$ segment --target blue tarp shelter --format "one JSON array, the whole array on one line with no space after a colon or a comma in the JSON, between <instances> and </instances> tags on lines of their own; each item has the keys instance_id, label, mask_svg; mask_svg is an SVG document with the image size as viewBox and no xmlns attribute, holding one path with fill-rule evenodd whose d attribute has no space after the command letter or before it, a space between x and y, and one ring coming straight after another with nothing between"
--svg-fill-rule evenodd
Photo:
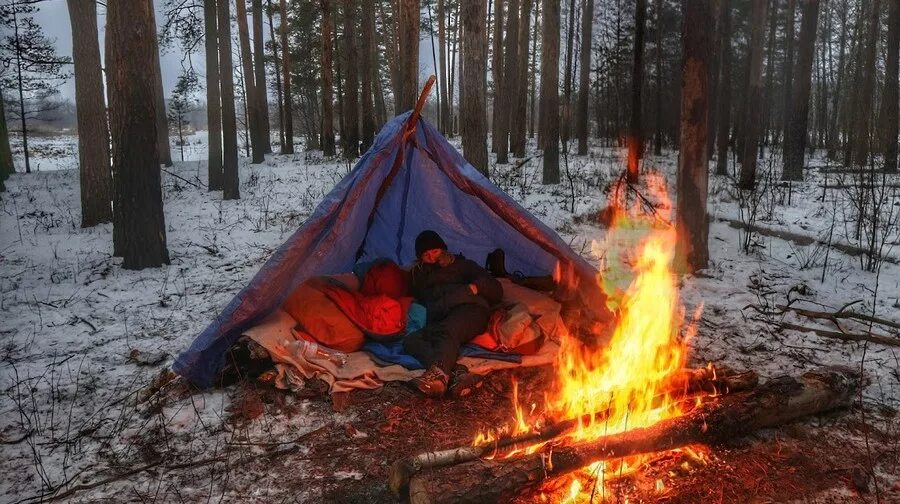
<instances>
[{"instance_id":1,"label":"blue tarp shelter","mask_svg":"<svg viewBox=\"0 0 900 504\"><path fill-rule=\"evenodd\" d=\"M451 250L483 264L488 253L498 247L505 250L508 270L530 275L550 274L558 262L578 276L581 285L595 285L596 270L575 252L550 228L533 216L468 163L431 124L408 111L388 122L354 168L323 200L308 219L268 260L247 286L240 291L217 317L176 360L173 370L201 388L215 385L226 353L244 331L258 323L278 308L300 283L313 276L349 272L357 262L384 257L405 265L414 260L414 240L418 233L431 228L443 237Z\"/></svg>"}]
</instances>

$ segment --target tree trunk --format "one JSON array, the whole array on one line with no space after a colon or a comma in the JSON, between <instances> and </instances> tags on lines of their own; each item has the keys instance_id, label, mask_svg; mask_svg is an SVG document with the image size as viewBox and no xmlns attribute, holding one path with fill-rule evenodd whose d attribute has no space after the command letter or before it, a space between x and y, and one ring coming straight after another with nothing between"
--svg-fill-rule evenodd
<instances>
[{"instance_id":1,"label":"tree trunk","mask_svg":"<svg viewBox=\"0 0 900 504\"><path fill-rule=\"evenodd\" d=\"M262 130L260 123L261 112L259 108L259 103L254 75L254 68L250 43L245 0L235 0L236 12L236 19L238 27L239 42L241 50L241 60L245 93L245 101L247 112L247 128L251 142L252 156L251 160L252 164L259 164L265 161L263 145Z\"/></svg>"},{"instance_id":2,"label":"tree trunk","mask_svg":"<svg viewBox=\"0 0 900 504\"><path fill-rule=\"evenodd\" d=\"M208 191L223 190L221 110L218 45L217 12L217 0L204 0L203 12L204 16L205 42L206 79L208 146Z\"/></svg>"},{"instance_id":3,"label":"tree trunk","mask_svg":"<svg viewBox=\"0 0 900 504\"><path fill-rule=\"evenodd\" d=\"M272 154L270 124L268 100L268 88L266 82L264 51L262 8L261 0L252 0L251 4L253 25L254 58L255 80L258 117L262 150L263 154Z\"/></svg>"},{"instance_id":4,"label":"tree trunk","mask_svg":"<svg viewBox=\"0 0 900 504\"><path fill-rule=\"evenodd\" d=\"M692 272L707 268L709 259L708 242L709 224L707 210L708 164L707 136L709 115L708 108L709 65L710 51L714 30L696 30L705 20L714 19L718 1L710 2L687 2L683 3L681 114L680 143L677 177L677 203L676 224L679 240L679 253Z\"/></svg>"},{"instance_id":5,"label":"tree trunk","mask_svg":"<svg viewBox=\"0 0 900 504\"><path fill-rule=\"evenodd\" d=\"M81 227L90 227L103 222L110 222L112 218L112 181L109 157L109 139L96 17L96 5L94 0L67 0L73 38L73 58L75 74L76 107L78 128L80 188L82 213Z\"/></svg>"},{"instance_id":6,"label":"tree trunk","mask_svg":"<svg viewBox=\"0 0 900 504\"><path fill-rule=\"evenodd\" d=\"M121 230L113 236L121 240L117 248L122 252L124 269L140 269L169 264L162 198L157 126L157 117L161 115L157 109L158 97L153 60L158 62L153 11L153 3L149 0L136 0L129 2L111 2L107 5L106 50L107 81L109 90L113 164L116 168L115 187L115 226ZM147 62L151 64L148 77Z\"/></svg>"},{"instance_id":7,"label":"tree trunk","mask_svg":"<svg viewBox=\"0 0 900 504\"><path fill-rule=\"evenodd\" d=\"M731 0L721 0L720 12L721 18L719 24L720 40L719 91L720 95L717 100L718 109L716 171L716 175L728 175L728 148L730 139L731 123L732 92L731 75L732 48L731 43Z\"/></svg>"},{"instance_id":8,"label":"tree trunk","mask_svg":"<svg viewBox=\"0 0 900 504\"><path fill-rule=\"evenodd\" d=\"M536 118L535 113L536 109L537 67L537 48L538 34L540 29L541 11L541 0L535 0L535 21L533 29L532 40L531 68L529 78L530 78L529 119L529 138L535 138L535 128Z\"/></svg>"},{"instance_id":9,"label":"tree trunk","mask_svg":"<svg viewBox=\"0 0 900 504\"><path fill-rule=\"evenodd\" d=\"M568 15L566 33L566 52L564 65L563 99L559 129L562 148L564 153L568 153L568 143L570 139L570 125L572 121L572 116L571 111L572 105L571 101L572 87L572 74L574 37L576 21L576 7L575 0L569 0Z\"/></svg>"},{"instance_id":10,"label":"tree trunk","mask_svg":"<svg viewBox=\"0 0 900 504\"><path fill-rule=\"evenodd\" d=\"M775 110L773 94L774 87L773 83L775 71L775 54L777 50L776 41L779 0L769 0L768 8L769 28L766 46L765 67L765 82L763 86L764 96L762 104L763 109L762 130L761 134L763 145L768 146L769 144L770 133L772 133L774 121L772 117Z\"/></svg>"},{"instance_id":11,"label":"tree trunk","mask_svg":"<svg viewBox=\"0 0 900 504\"><path fill-rule=\"evenodd\" d=\"M398 89L395 94L396 108L396 115L413 109L417 100L418 89L420 10L419 0L399 0L399 76Z\"/></svg>"},{"instance_id":12,"label":"tree trunk","mask_svg":"<svg viewBox=\"0 0 900 504\"><path fill-rule=\"evenodd\" d=\"M842 2L841 27L841 33L839 37L839 51L837 75L837 79L833 95L834 97L831 109L831 117L829 121L828 143L827 158L833 160L837 158L837 150L840 143L840 128L838 128L839 113L845 100L842 94L842 86L845 69L846 41L848 29L847 16L848 6L846 0Z\"/></svg>"},{"instance_id":13,"label":"tree trunk","mask_svg":"<svg viewBox=\"0 0 900 504\"><path fill-rule=\"evenodd\" d=\"M766 0L753 0L753 8L750 20L751 33L746 108L743 149L741 160L742 165L740 174L739 185L741 189L753 190L755 186L756 168L759 137L761 125L760 103L762 94L761 79L763 48L763 28L765 24L767 4Z\"/></svg>"},{"instance_id":14,"label":"tree trunk","mask_svg":"<svg viewBox=\"0 0 900 504\"><path fill-rule=\"evenodd\" d=\"M452 44L450 48L450 68L448 88L448 104L450 113L449 118L448 131L450 136L455 135L457 125L455 120L456 114L453 106L454 102L456 88L455 83L457 76L456 70L457 66L457 48L460 41L462 30L461 15L461 8L458 1L452 33L453 37ZM460 76L461 74L461 56L460 59ZM453 18L452 11L451 18Z\"/></svg>"},{"instance_id":15,"label":"tree trunk","mask_svg":"<svg viewBox=\"0 0 900 504\"><path fill-rule=\"evenodd\" d=\"M288 31L287 4L286 0L280 0L280 11L281 19L280 24L282 55L282 73L284 85L284 107L283 114L284 118L285 140L282 145L281 154L294 154L293 103L292 89L291 82L291 68L290 47L288 41Z\"/></svg>"},{"instance_id":16,"label":"tree trunk","mask_svg":"<svg viewBox=\"0 0 900 504\"><path fill-rule=\"evenodd\" d=\"M447 91L447 64L446 11L445 6L446 0L437 0L439 58L438 81L439 92L443 99L440 105L439 124L439 128L442 134L447 135L450 109Z\"/></svg>"},{"instance_id":17,"label":"tree trunk","mask_svg":"<svg viewBox=\"0 0 900 504\"><path fill-rule=\"evenodd\" d=\"M809 110L809 103L812 75L811 76L819 11L819 0L800 0L802 20L801 24L797 62L798 73L794 82L793 101L789 119L788 126L785 130L784 149L784 166L782 180L803 180L803 173L804 155L806 147Z\"/></svg>"},{"instance_id":18,"label":"tree trunk","mask_svg":"<svg viewBox=\"0 0 900 504\"><path fill-rule=\"evenodd\" d=\"M345 104L343 86L344 81L343 66L343 56L339 49L335 62L335 80L337 96L336 105L337 105L336 112L338 119L338 133L342 143L345 141L346 133L345 127L346 121L346 117L344 111ZM340 49L343 46L338 39L337 33L335 31L332 43L336 47ZM337 17L335 12L333 12L333 26L337 26Z\"/></svg>"},{"instance_id":19,"label":"tree trunk","mask_svg":"<svg viewBox=\"0 0 900 504\"><path fill-rule=\"evenodd\" d=\"M362 150L366 151L372 146L375 134L374 88L372 83L376 78L374 61L376 57L375 48L375 19L374 0L363 0L362 25L363 31L361 53L362 62L360 68L362 75L362 106Z\"/></svg>"},{"instance_id":20,"label":"tree trunk","mask_svg":"<svg viewBox=\"0 0 900 504\"><path fill-rule=\"evenodd\" d=\"M632 74L631 105L631 114L628 138L627 175L628 180L633 183L638 180L639 164L643 154L643 136L641 122L641 115L642 109L641 98L643 83L643 61L645 25L647 4L645 0L636 0L635 15L635 35Z\"/></svg>"},{"instance_id":21,"label":"tree trunk","mask_svg":"<svg viewBox=\"0 0 900 504\"><path fill-rule=\"evenodd\" d=\"M518 61L517 68L518 76L514 84L517 88L515 101L513 102L510 123L510 149L515 157L521 158L525 157L526 143L527 109L529 86L528 62L529 58L529 38L531 30L531 23L532 0L523 0L521 11L518 39Z\"/></svg>"},{"instance_id":22,"label":"tree trunk","mask_svg":"<svg viewBox=\"0 0 900 504\"><path fill-rule=\"evenodd\" d=\"M16 64L17 82L19 100L18 100L22 133L23 149L26 173L31 173L30 160L30 154L28 146L28 136L23 83L23 72L22 68L23 50L19 33L19 27L15 8L13 14L14 35L13 36Z\"/></svg>"},{"instance_id":23,"label":"tree trunk","mask_svg":"<svg viewBox=\"0 0 900 504\"><path fill-rule=\"evenodd\" d=\"M267 15L273 54L273 72L275 79L278 122L279 128L279 144L283 146L285 142L285 133L283 109L284 106L280 71L281 63L278 53L279 43L274 26L272 13L274 9L271 4L271 0L267 0Z\"/></svg>"},{"instance_id":24,"label":"tree trunk","mask_svg":"<svg viewBox=\"0 0 900 504\"><path fill-rule=\"evenodd\" d=\"M540 94L542 122L545 127L542 184L558 184L560 180L559 161L559 93L558 89L559 81L559 36L560 12L559 2L554 0L543 0L541 75L541 90Z\"/></svg>"},{"instance_id":25,"label":"tree trunk","mask_svg":"<svg viewBox=\"0 0 900 504\"><path fill-rule=\"evenodd\" d=\"M586 155L588 151L588 124L589 112L588 108L590 69L594 4L593 0L584 0L582 10L582 27L580 57L580 74L578 96L576 134L578 138L578 155Z\"/></svg>"},{"instance_id":26,"label":"tree trunk","mask_svg":"<svg viewBox=\"0 0 900 504\"><path fill-rule=\"evenodd\" d=\"M750 392L722 396L681 417L662 421L650 427L637 429L570 446L555 446L552 451L541 450L536 453L509 459L483 460L419 474L410 481L408 496L411 504L506 501L537 487L545 480L578 470L596 461L669 450L691 444L718 444L745 436L761 429L780 426L804 417L850 407L860 387L859 380L851 370L825 368L805 374L799 378L781 377L773 379ZM702 2L684 2L697 5Z\"/></svg>"},{"instance_id":27,"label":"tree trunk","mask_svg":"<svg viewBox=\"0 0 900 504\"><path fill-rule=\"evenodd\" d=\"M156 32L155 14L151 9L152 22L154 29L152 32L152 44L156 57L150 62L152 69L157 103L156 110L158 114L156 118L157 128L159 156L159 160L164 166L169 167L173 165L171 153L168 125L164 92L162 81L162 75L158 40Z\"/></svg>"},{"instance_id":28,"label":"tree trunk","mask_svg":"<svg viewBox=\"0 0 900 504\"><path fill-rule=\"evenodd\" d=\"M234 71L232 61L231 29L230 20L230 1L222 0L218 4L218 19L220 76L221 84L222 119L223 141L223 198L227 200L240 198L239 187L237 125L235 107L234 80Z\"/></svg>"},{"instance_id":29,"label":"tree trunk","mask_svg":"<svg viewBox=\"0 0 900 504\"><path fill-rule=\"evenodd\" d=\"M345 135L342 139L344 157L351 160L359 157L359 85L357 59L357 50L355 46L356 4L355 0L344 0L344 28L343 32L344 42L344 50L347 60L346 71L344 107L345 125Z\"/></svg>"},{"instance_id":30,"label":"tree trunk","mask_svg":"<svg viewBox=\"0 0 900 504\"><path fill-rule=\"evenodd\" d=\"M509 143L509 135L513 110L518 99L517 95L519 74L518 67L519 60L518 53L519 14L519 0L509 0L506 28L503 79L500 95L500 103L499 124L496 130L499 136L496 140L497 144L497 164L503 164L508 163Z\"/></svg>"},{"instance_id":31,"label":"tree trunk","mask_svg":"<svg viewBox=\"0 0 900 504\"><path fill-rule=\"evenodd\" d=\"M486 65L485 51L486 47L486 4L481 0L461 0L460 17L465 42L462 48L462 58L463 62L461 86L464 99L461 100L461 132L464 158L483 174L488 175L488 161L486 137L487 133L486 122L486 97L485 93Z\"/></svg>"},{"instance_id":32,"label":"tree trunk","mask_svg":"<svg viewBox=\"0 0 900 504\"><path fill-rule=\"evenodd\" d=\"M332 7L331 0L321 0L320 4L322 16L321 27L322 46L321 63L322 101L322 148L324 156L333 156L337 153L335 149L334 118L333 76L332 15Z\"/></svg>"},{"instance_id":33,"label":"tree trunk","mask_svg":"<svg viewBox=\"0 0 900 504\"><path fill-rule=\"evenodd\" d=\"M0 191L5 191L5 186L4 181L15 171L13 161L5 112L4 98L0 92Z\"/></svg>"},{"instance_id":34,"label":"tree trunk","mask_svg":"<svg viewBox=\"0 0 900 504\"><path fill-rule=\"evenodd\" d=\"M502 108L501 103L501 89L503 81L503 65L504 13L505 4L503 0L494 0L493 5L493 35L491 59L492 86L493 90L492 94L491 149L492 152L497 152L500 136L500 113Z\"/></svg>"},{"instance_id":35,"label":"tree trunk","mask_svg":"<svg viewBox=\"0 0 900 504\"><path fill-rule=\"evenodd\" d=\"M656 75L655 106L656 111L655 117L654 154L658 156L662 155L662 123L663 119L662 106L662 39L662 4L664 0L657 0L655 5L656 9L656 63Z\"/></svg>"},{"instance_id":36,"label":"tree trunk","mask_svg":"<svg viewBox=\"0 0 900 504\"><path fill-rule=\"evenodd\" d=\"M882 148L884 160L884 169L888 172L896 172L898 168L898 57L900 57L900 2L895 0L890 3L888 19L885 71L885 86L882 101L880 129L882 133Z\"/></svg>"},{"instance_id":37,"label":"tree trunk","mask_svg":"<svg viewBox=\"0 0 900 504\"><path fill-rule=\"evenodd\" d=\"M721 18L720 12L722 0L717 0L711 13L712 18L709 22L710 30L709 44L708 75L709 82L708 87L708 101L707 110L708 114L707 125L706 147L707 151L707 160L712 159L714 154L715 146L717 115L717 101L719 94L718 90L719 86L720 44L719 34Z\"/></svg>"},{"instance_id":38,"label":"tree trunk","mask_svg":"<svg viewBox=\"0 0 900 504\"><path fill-rule=\"evenodd\" d=\"M793 102L794 78L794 49L796 0L788 0L785 18L785 52L783 72L784 76L783 90L784 96L782 111L783 116L782 127L784 138L783 146L787 148L787 142L788 130L791 126L793 121L792 115L794 110ZM815 31L818 26L814 25L812 37L815 39ZM799 60L797 66L802 70L802 64ZM810 57L810 65L812 61L812 54ZM806 109L808 113L808 103Z\"/></svg>"},{"instance_id":39,"label":"tree trunk","mask_svg":"<svg viewBox=\"0 0 900 504\"><path fill-rule=\"evenodd\" d=\"M866 166L871 149L871 140L872 136L871 125L872 112L874 101L874 90L876 75L876 66L877 44L879 38L880 0L872 0L872 4L864 56L861 85L858 91L859 105L856 109L856 120L854 128L855 142L853 148L852 162L858 166Z\"/></svg>"}]
</instances>

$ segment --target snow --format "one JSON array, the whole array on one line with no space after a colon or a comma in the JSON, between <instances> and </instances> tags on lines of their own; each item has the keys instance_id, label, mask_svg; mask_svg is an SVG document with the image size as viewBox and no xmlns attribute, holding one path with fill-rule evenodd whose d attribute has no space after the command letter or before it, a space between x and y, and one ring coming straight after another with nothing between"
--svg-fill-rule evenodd
<instances>
[{"instance_id":1,"label":"snow","mask_svg":"<svg viewBox=\"0 0 900 504\"><path fill-rule=\"evenodd\" d=\"M171 265L140 271L122 270L120 259L111 257L111 225L80 229L76 137L33 137L33 174L13 174L0 201L0 357L0 502L13 502L54 490L58 485L85 483L115 474L116 470L152 463L160 452L168 453L167 465L185 464L220 457L235 461L234 448L249 460L229 474L227 484L206 465L179 472L158 468L77 493L77 499L141 500L137 496L154 494L191 501L212 496L226 500L281 501L278 478L252 457L265 452L265 443L281 443L304 454L303 435L327 425L343 425L353 420L353 414L334 414L301 398L287 399L300 414L258 417L237 429L225 420L237 400L228 388L161 399L147 388L249 279L278 245L300 225L326 193L348 172L343 160L324 160L316 152L269 156L264 164L251 166L241 157L241 200L223 201L220 193L206 192L205 134L189 136L183 161L163 172L164 202ZM878 272L864 271L859 259L832 249L824 266L824 246L799 245L775 236L756 235L751 253L741 251L742 233L719 219L741 220L740 202L726 178L710 176L710 268L701 275L684 277L682 291L687 314L702 303L703 313L693 345L693 364L710 361L758 371L765 377L833 364L862 368L872 382L863 393L867 404L900 409L900 349L872 344L846 343L808 333L775 330L764 317L748 306L759 305L772 309L793 299L806 308L834 311L850 301L862 300L852 309L897 321L900 317L900 264L883 262ZM498 184L563 236L574 249L591 258L592 243L603 243L606 231L589 218L606 204L606 187L621 172L621 151L595 144L588 157L569 157L570 185L565 173L559 186L540 185L540 157L520 166L494 167ZM774 188L757 221L762 226L826 239L835 214L834 242L858 243L848 221L853 204L844 192L831 189L821 202L824 173L810 169L807 181L791 185L791 204L781 200L784 190ZM648 157L643 164L664 174L674 195L675 152ZM900 255L900 229L896 220L886 232L886 254ZM163 352L169 356L161 366L145 366L130 357L133 351L146 355ZM300 460L288 470L294 478L313 474L311 462ZM782 320L830 329L835 327L788 314ZM360 471L341 471L328 477L361 479ZM866 326L847 322L847 331L863 332ZM181 158L173 137L173 157ZM900 195L891 202L900 212ZM15 160L22 170L21 150Z\"/></svg>"}]
</instances>

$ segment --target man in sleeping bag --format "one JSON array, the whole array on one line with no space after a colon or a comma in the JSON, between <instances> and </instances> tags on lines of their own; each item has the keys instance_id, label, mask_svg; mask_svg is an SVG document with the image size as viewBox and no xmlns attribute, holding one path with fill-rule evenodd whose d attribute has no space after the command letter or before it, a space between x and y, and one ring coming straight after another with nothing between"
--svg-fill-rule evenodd
<instances>
[{"instance_id":1,"label":"man in sleeping bag","mask_svg":"<svg viewBox=\"0 0 900 504\"><path fill-rule=\"evenodd\" d=\"M491 316L491 308L502 300L503 292L501 284L484 269L474 262L462 256L449 253L445 242L435 231L427 230L419 234L415 242L415 249L418 259L411 271L412 295L427 309L427 322L424 328L408 335L404 340L404 349L422 363L427 369L424 374L411 383L426 396L437 397L443 396L449 388L452 395L461 396L467 393L471 378L463 366L455 367L461 346L486 330Z\"/></svg>"}]
</instances>

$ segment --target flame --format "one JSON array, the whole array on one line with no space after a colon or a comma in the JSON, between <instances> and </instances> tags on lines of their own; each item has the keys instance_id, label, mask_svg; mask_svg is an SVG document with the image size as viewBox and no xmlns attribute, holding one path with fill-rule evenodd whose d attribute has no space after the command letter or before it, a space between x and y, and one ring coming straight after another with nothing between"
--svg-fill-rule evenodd
<instances>
[{"instance_id":1,"label":"flame","mask_svg":"<svg viewBox=\"0 0 900 504\"><path fill-rule=\"evenodd\" d=\"M673 263L677 239L671 217L672 207L663 177L646 172L642 177L643 193L630 198L623 178L610 194L613 213L605 244L593 244L592 250L603 260L598 283L607 296L607 307L618 315L614 327L597 327L588 335L566 333L562 335L552 384L544 397L543 412L536 416L534 404L528 411L520 402L518 383L512 383L514 412L512 424L504 429L479 433L475 445L492 442L504 435L515 435L537 431L542 423L577 419L577 425L553 443L569 444L587 441L637 428L649 427L662 420L678 417L701 402L700 396L685 400L684 394L677 395L676 374L685 367L689 339L693 337L702 306L695 311L689 324L685 324ZM647 457L630 457L622 460L595 462L574 476L566 495L549 496L555 502L577 502L579 494L606 496L606 481L639 469ZM503 455L507 457L541 450L546 442L516 448ZM567 276L558 265L553 276L559 281ZM689 452L699 460L704 458L701 450ZM664 489L660 480L657 491Z\"/></svg>"}]
</instances>

